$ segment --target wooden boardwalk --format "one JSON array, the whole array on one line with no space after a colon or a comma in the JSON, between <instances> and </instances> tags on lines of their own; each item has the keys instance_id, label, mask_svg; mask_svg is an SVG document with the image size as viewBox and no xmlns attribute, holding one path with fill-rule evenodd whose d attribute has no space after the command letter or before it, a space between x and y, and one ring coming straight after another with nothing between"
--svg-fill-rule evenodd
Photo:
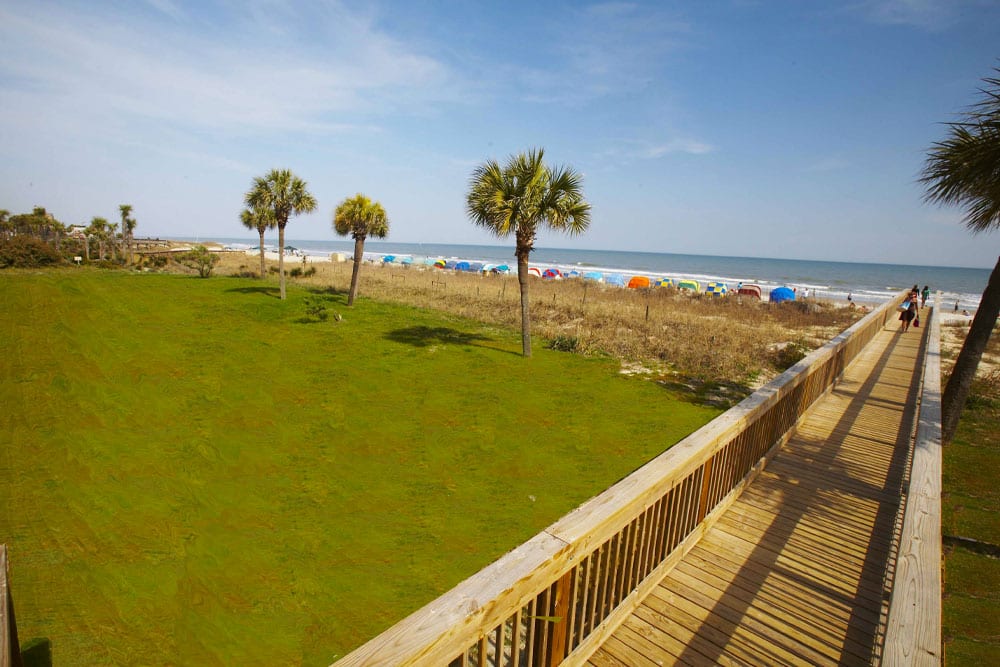
<instances>
[{"instance_id":1,"label":"wooden boardwalk","mask_svg":"<svg viewBox=\"0 0 1000 667\"><path fill-rule=\"evenodd\" d=\"M793 436L727 512L603 644L586 664L596 667L669 665L871 664L877 660L891 582L891 554L898 526L899 506L918 399L925 328L899 333L898 323L891 320L845 372L842 381L810 409Z\"/></svg>"}]
</instances>

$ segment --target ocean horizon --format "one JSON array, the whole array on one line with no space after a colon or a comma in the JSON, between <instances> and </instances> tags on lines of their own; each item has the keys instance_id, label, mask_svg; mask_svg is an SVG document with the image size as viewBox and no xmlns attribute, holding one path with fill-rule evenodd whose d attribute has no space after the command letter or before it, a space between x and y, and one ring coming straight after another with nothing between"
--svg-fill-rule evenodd
<instances>
[{"instance_id":1,"label":"ocean horizon","mask_svg":"<svg viewBox=\"0 0 1000 667\"><path fill-rule=\"evenodd\" d=\"M845 301L849 295L857 302L880 303L916 284L921 288L927 284L933 292L941 291L941 308L976 310L992 269L769 258L764 258L538 247L531 252L530 265L541 269L552 267L562 270L593 271L622 274L627 279L633 275L697 280L703 284L707 282L722 282L734 287L739 283L760 285L765 294L775 287L787 286L801 293L808 290L811 297L835 301ZM377 260L386 255L413 257L415 261L426 258L439 258L516 265L513 245L477 245L367 241L365 245L365 260ZM354 243L350 240L286 239L286 246L292 246L305 255L326 256L335 252L353 255ZM257 246L258 238L232 237L212 239L233 248L243 249ZM265 238L265 244L276 247L277 239Z\"/></svg>"}]
</instances>

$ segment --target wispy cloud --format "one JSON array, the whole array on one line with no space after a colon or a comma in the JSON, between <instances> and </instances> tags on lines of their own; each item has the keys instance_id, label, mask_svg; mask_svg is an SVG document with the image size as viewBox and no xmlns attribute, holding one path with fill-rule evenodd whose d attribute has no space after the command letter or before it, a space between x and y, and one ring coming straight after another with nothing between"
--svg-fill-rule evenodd
<instances>
[{"instance_id":1,"label":"wispy cloud","mask_svg":"<svg viewBox=\"0 0 1000 667\"><path fill-rule=\"evenodd\" d=\"M716 151L712 145L696 140L688 138L676 138L663 143L648 146L640 150L639 156L653 159L662 157L666 155L680 153L694 155L703 155Z\"/></svg>"},{"instance_id":2,"label":"wispy cloud","mask_svg":"<svg viewBox=\"0 0 1000 667\"><path fill-rule=\"evenodd\" d=\"M948 28L956 19L955 9L964 4L963 0L865 0L849 6L852 11L859 13L868 20L877 23L909 26L927 30L936 30Z\"/></svg>"},{"instance_id":3,"label":"wispy cloud","mask_svg":"<svg viewBox=\"0 0 1000 667\"><path fill-rule=\"evenodd\" d=\"M0 91L6 98L17 92L28 105L70 105L74 114L156 121L199 130L240 133L264 130L330 132L356 127L360 114L411 108L453 95L457 83L451 70L432 58L414 51L382 34L360 16L337 24L313 25L311 29L326 32L324 43L338 45L323 52L299 50L295 38L275 39L273 35L247 34L210 25L203 33L175 30L172 25L133 14L118 16L76 11L54 5L11 6L0 12ZM149 0L160 14L180 19L181 12L170 0Z\"/></svg>"}]
</instances>

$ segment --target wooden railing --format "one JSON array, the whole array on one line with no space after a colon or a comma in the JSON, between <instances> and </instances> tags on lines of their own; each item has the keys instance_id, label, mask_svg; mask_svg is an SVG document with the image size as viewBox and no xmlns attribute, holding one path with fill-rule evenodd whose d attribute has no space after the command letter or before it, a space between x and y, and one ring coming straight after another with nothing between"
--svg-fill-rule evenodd
<instances>
[{"instance_id":1,"label":"wooden railing","mask_svg":"<svg viewBox=\"0 0 1000 667\"><path fill-rule=\"evenodd\" d=\"M902 296L879 308L740 403L596 497L588 501L539 534L337 662L338 667L357 665L443 665L469 667L581 664L712 525L790 435L791 430L817 398L830 390L845 368L895 314Z\"/></svg>"},{"instance_id":2,"label":"wooden railing","mask_svg":"<svg viewBox=\"0 0 1000 667\"><path fill-rule=\"evenodd\" d=\"M882 665L938 665L942 663L941 584L942 543L941 520L942 450L941 429L940 319L937 315L938 294L934 301L929 320L927 351L924 361L919 417L892 590L882 660Z\"/></svg>"},{"instance_id":3,"label":"wooden railing","mask_svg":"<svg viewBox=\"0 0 1000 667\"><path fill-rule=\"evenodd\" d=\"M5 544L0 544L0 667L18 667L22 665L12 598L9 585L9 573L7 555L7 548Z\"/></svg>"}]
</instances>

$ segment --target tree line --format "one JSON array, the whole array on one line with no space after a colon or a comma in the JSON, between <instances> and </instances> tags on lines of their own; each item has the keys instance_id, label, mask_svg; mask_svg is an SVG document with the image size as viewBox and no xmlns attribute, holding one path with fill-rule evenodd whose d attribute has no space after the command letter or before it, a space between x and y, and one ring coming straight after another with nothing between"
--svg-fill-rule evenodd
<instances>
[{"instance_id":1,"label":"tree line","mask_svg":"<svg viewBox=\"0 0 1000 667\"><path fill-rule=\"evenodd\" d=\"M119 208L120 222L111 223L106 218L94 216L88 225L68 225L58 220L45 207L37 206L29 213L11 215L8 210L0 209L0 238L10 250L11 241L23 251L30 248L35 254L47 252L39 244L50 246L54 253L53 258L57 259L70 252L81 252L87 261L91 261L94 249L97 261L112 260L128 265L134 264L134 231L138 223L132 215L133 206L129 204L121 204Z\"/></svg>"}]
</instances>

